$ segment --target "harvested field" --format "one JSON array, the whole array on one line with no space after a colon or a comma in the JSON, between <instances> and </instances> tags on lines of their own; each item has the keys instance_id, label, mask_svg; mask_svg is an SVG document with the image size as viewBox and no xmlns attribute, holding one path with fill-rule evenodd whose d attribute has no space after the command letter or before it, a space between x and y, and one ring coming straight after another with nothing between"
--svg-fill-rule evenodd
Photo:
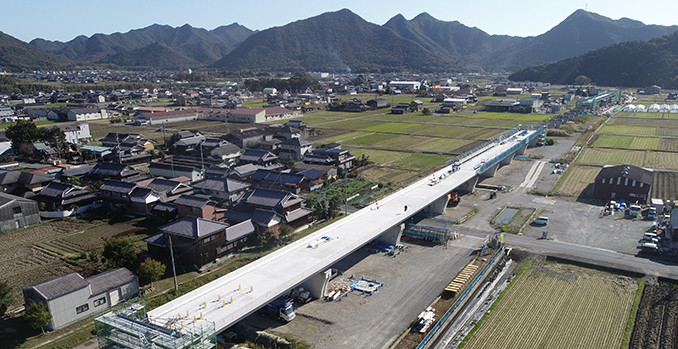
<instances>
[{"instance_id":1,"label":"harvested field","mask_svg":"<svg viewBox=\"0 0 678 349\"><path fill-rule=\"evenodd\" d=\"M626 277L564 264L533 262L516 277L495 304L491 311L483 317L474 330L465 341L465 348L620 348L638 284L634 279Z\"/></svg>"},{"instance_id":2,"label":"harvested field","mask_svg":"<svg viewBox=\"0 0 678 349\"><path fill-rule=\"evenodd\" d=\"M678 154L674 153L666 152L647 152L644 166L655 169L661 169L674 170L678 169Z\"/></svg>"},{"instance_id":3,"label":"harvested field","mask_svg":"<svg viewBox=\"0 0 678 349\"><path fill-rule=\"evenodd\" d=\"M678 137L678 127L660 127L658 131L658 133L660 136L671 137Z\"/></svg>"},{"instance_id":4,"label":"harvested field","mask_svg":"<svg viewBox=\"0 0 678 349\"><path fill-rule=\"evenodd\" d=\"M46 241L52 240L56 237L71 232L85 229L92 224L84 221L65 220L47 222L40 225L13 231L0 235L0 263L3 267L0 271L0 280L9 282L13 292L14 304L20 304L23 300L21 293L21 288L59 275L74 271L62 259L60 254L47 248L35 244Z\"/></svg>"},{"instance_id":5,"label":"harvested field","mask_svg":"<svg viewBox=\"0 0 678 349\"><path fill-rule=\"evenodd\" d=\"M655 171L653 175L654 175L653 184L651 188L650 198L673 199L678 199L678 172L671 172Z\"/></svg>"},{"instance_id":6,"label":"harvested field","mask_svg":"<svg viewBox=\"0 0 678 349\"><path fill-rule=\"evenodd\" d=\"M406 133L418 135L445 137L459 139L469 139L473 140L478 139L490 139L506 131L505 129L484 128L474 127L448 126L434 125L420 125L420 126L409 128Z\"/></svg>"},{"instance_id":7,"label":"harvested field","mask_svg":"<svg viewBox=\"0 0 678 349\"><path fill-rule=\"evenodd\" d=\"M432 154L427 154L411 153L410 155L393 162L388 166L399 168L404 170L411 169L427 170L438 166L442 166L446 161L451 159L451 156Z\"/></svg>"},{"instance_id":8,"label":"harvested field","mask_svg":"<svg viewBox=\"0 0 678 349\"><path fill-rule=\"evenodd\" d=\"M398 132L403 133L400 131L413 127L417 126L420 124L412 123L407 123L385 122L387 123L382 123L378 125L371 126L360 129L364 131L377 132Z\"/></svg>"},{"instance_id":9,"label":"harvested field","mask_svg":"<svg viewBox=\"0 0 678 349\"><path fill-rule=\"evenodd\" d=\"M368 159L373 162L379 166L387 165L393 162L409 156L412 153L406 152L391 151L385 150L380 150L360 148L354 148L350 151L356 158L360 158L363 155L370 158Z\"/></svg>"},{"instance_id":10,"label":"harvested field","mask_svg":"<svg viewBox=\"0 0 678 349\"><path fill-rule=\"evenodd\" d=\"M371 134L368 132L358 131L352 132L340 130L340 132L336 132L339 134L324 137L323 135L318 136L317 139L321 143L330 143L334 142L343 143L348 142L353 139L365 136ZM325 134L324 133L332 130L321 130L321 133Z\"/></svg>"},{"instance_id":11,"label":"harvested field","mask_svg":"<svg viewBox=\"0 0 678 349\"><path fill-rule=\"evenodd\" d=\"M341 142L342 144L359 145L366 145L377 146L378 143L396 138L399 138L399 135L384 133L373 133L362 136L354 138L344 140Z\"/></svg>"},{"instance_id":12,"label":"harvested field","mask_svg":"<svg viewBox=\"0 0 678 349\"><path fill-rule=\"evenodd\" d=\"M606 164L610 165L629 164L637 166L644 166L645 152L634 150L620 151L615 149L593 148L588 148L582 152L577 161L584 163L606 165Z\"/></svg>"},{"instance_id":13,"label":"harvested field","mask_svg":"<svg viewBox=\"0 0 678 349\"><path fill-rule=\"evenodd\" d=\"M483 112L476 113L461 113L457 116L473 118L490 119L497 119L512 120L524 122L539 122L547 119L547 115L535 114L529 114L507 113Z\"/></svg>"},{"instance_id":14,"label":"harvested field","mask_svg":"<svg viewBox=\"0 0 678 349\"><path fill-rule=\"evenodd\" d=\"M621 125L644 126L651 126L665 128L678 128L678 118L670 119L646 119L624 118L620 118L612 117L607 123L607 125Z\"/></svg>"},{"instance_id":15,"label":"harvested field","mask_svg":"<svg viewBox=\"0 0 678 349\"><path fill-rule=\"evenodd\" d=\"M394 184L394 185L401 184L410 180L418 176L417 172L412 171L389 168L374 167L361 173L361 177L367 180L371 181Z\"/></svg>"},{"instance_id":16,"label":"harvested field","mask_svg":"<svg viewBox=\"0 0 678 349\"><path fill-rule=\"evenodd\" d=\"M556 184L554 188L554 194L563 196L574 197L588 197L592 195L592 186L597 175L603 167L572 164L566 171Z\"/></svg>"},{"instance_id":17,"label":"harvested field","mask_svg":"<svg viewBox=\"0 0 678 349\"><path fill-rule=\"evenodd\" d=\"M660 150L672 152L678 152L678 139L668 138L663 138L661 143Z\"/></svg>"},{"instance_id":18,"label":"harvested field","mask_svg":"<svg viewBox=\"0 0 678 349\"><path fill-rule=\"evenodd\" d=\"M678 285L666 282L661 282L656 285L646 285L641 299L635 319L633 331L630 339L629 348L634 349L657 348L678 348Z\"/></svg>"}]
</instances>

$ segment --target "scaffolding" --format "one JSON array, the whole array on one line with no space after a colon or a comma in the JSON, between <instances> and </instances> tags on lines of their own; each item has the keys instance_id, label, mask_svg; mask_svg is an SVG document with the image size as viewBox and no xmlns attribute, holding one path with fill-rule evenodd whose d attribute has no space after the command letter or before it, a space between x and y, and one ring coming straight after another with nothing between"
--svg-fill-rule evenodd
<instances>
[{"instance_id":1,"label":"scaffolding","mask_svg":"<svg viewBox=\"0 0 678 349\"><path fill-rule=\"evenodd\" d=\"M160 349L208 349L217 348L216 332L214 323L197 317L189 318L188 316L183 320L172 319L167 321L164 327L152 324L147 317L143 300L134 300L115 308L111 311L95 318L95 329L98 339L99 348ZM160 319L153 319L156 323Z\"/></svg>"},{"instance_id":2,"label":"scaffolding","mask_svg":"<svg viewBox=\"0 0 678 349\"><path fill-rule=\"evenodd\" d=\"M420 225L416 224L412 224L408 223L404 231L403 230L403 235L408 236L412 238L424 240L431 241L442 244L447 244L450 240L454 240L458 238L459 234L455 231L443 228Z\"/></svg>"}]
</instances>

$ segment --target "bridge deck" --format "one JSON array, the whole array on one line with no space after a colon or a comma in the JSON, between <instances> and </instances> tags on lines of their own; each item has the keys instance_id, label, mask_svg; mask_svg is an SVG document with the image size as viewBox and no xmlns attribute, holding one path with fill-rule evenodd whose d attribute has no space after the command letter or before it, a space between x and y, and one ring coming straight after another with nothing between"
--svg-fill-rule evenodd
<instances>
[{"instance_id":1,"label":"bridge deck","mask_svg":"<svg viewBox=\"0 0 678 349\"><path fill-rule=\"evenodd\" d=\"M345 218L287 246L149 312L150 320L159 325L166 325L168 321L177 321L179 316L192 322L194 315L215 323L216 331L220 332L308 278L326 269L349 254L373 240L390 228L396 226L427 206L477 175L479 168L519 144L524 145L536 136L537 131L520 131L513 136L492 144L464 158L460 169L434 185L430 185L431 177L423 179ZM434 173L436 179L449 172L449 166ZM326 242L321 242L324 236L331 238ZM409 209L404 212L405 204Z\"/></svg>"}]
</instances>

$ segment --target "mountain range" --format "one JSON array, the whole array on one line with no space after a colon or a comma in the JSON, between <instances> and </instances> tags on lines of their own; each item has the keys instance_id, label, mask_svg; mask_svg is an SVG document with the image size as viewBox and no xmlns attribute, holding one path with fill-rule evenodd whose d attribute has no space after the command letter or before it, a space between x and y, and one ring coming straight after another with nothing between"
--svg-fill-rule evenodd
<instances>
[{"instance_id":1,"label":"mountain range","mask_svg":"<svg viewBox=\"0 0 678 349\"><path fill-rule=\"evenodd\" d=\"M79 36L67 42L36 39L27 44L17 40L8 46L5 39L0 40L0 67L8 70L35 69L68 66L94 66L101 65L134 68L178 69L202 67L233 70L284 71L377 72L382 71L515 71L529 66L547 63L583 54L591 50L622 42L652 39L677 31L677 26L648 25L626 18L615 20L582 10L577 10L560 23L542 35L531 37L491 35L475 27L469 27L457 21L441 21L424 12L410 20L398 14L383 25L368 22L348 9L344 9L260 31L253 31L236 23L210 30L193 27L187 24L178 28L156 24L124 33L96 34L90 37Z\"/></svg>"},{"instance_id":2,"label":"mountain range","mask_svg":"<svg viewBox=\"0 0 678 349\"><path fill-rule=\"evenodd\" d=\"M526 68L509 76L510 80L521 81L528 80L550 82L556 84L572 84L578 76L583 75L589 77L596 85L605 86L644 87L656 84L666 88L678 88L678 31L674 33L647 41L638 41L621 43L594 50L584 54L552 63Z\"/></svg>"}]
</instances>

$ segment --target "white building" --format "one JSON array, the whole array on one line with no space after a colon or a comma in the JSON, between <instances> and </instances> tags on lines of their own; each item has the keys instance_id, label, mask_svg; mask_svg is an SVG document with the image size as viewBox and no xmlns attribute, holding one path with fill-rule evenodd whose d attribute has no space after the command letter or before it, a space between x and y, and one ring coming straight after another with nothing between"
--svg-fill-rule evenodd
<instances>
[{"instance_id":1,"label":"white building","mask_svg":"<svg viewBox=\"0 0 678 349\"><path fill-rule=\"evenodd\" d=\"M45 327L49 330L56 330L106 310L138 295L139 291L138 277L126 268L117 268L91 277L86 279L76 273L66 274L22 289L26 306L38 302L46 304L53 320Z\"/></svg>"},{"instance_id":2,"label":"white building","mask_svg":"<svg viewBox=\"0 0 678 349\"><path fill-rule=\"evenodd\" d=\"M15 122L17 119L9 105L0 105L0 122Z\"/></svg>"},{"instance_id":3,"label":"white building","mask_svg":"<svg viewBox=\"0 0 678 349\"><path fill-rule=\"evenodd\" d=\"M53 126L61 129L64 133L66 142L74 144L78 144L82 141L91 139L89 124L85 123L80 124L76 124L62 125Z\"/></svg>"},{"instance_id":4,"label":"white building","mask_svg":"<svg viewBox=\"0 0 678 349\"><path fill-rule=\"evenodd\" d=\"M421 83L417 81L392 81L388 84L391 89L406 90L416 90L420 89L421 85Z\"/></svg>"},{"instance_id":5,"label":"white building","mask_svg":"<svg viewBox=\"0 0 678 349\"><path fill-rule=\"evenodd\" d=\"M67 119L70 121L81 121L96 120L110 117L108 116L107 110L96 107L87 107L83 108L81 107L79 108L69 108L67 114Z\"/></svg>"}]
</instances>

